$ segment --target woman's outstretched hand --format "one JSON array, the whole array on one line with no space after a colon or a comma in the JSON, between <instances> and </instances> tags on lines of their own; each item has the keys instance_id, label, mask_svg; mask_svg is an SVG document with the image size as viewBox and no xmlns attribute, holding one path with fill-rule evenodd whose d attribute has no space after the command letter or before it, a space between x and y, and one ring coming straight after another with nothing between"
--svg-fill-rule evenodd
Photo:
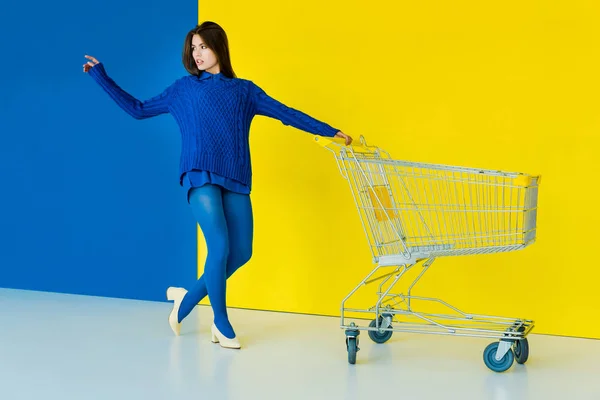
<instances>
[{"instance_id":1,"label":"woman's outstretched hand","mask_svg":"<svg viewBox=\"0 0 600 400\"><path fill-rule=\"evenodd\" d=\"M85 55L85 58L89 59L90 61L83 65L83 71L86 73L93 67L100 62L95 58L91 56Z\"/></svg>"},{"instance_id":2,"label":"woman's outstretched hand","mask_svg":"<svg viewBox=\"0 0 600 400\"><path fill-rule=\"evenodd\" d=\"M345 140L345 145L347 146L351 144L353 140L350 136L349 136L340 131L338 131L334 137L346 139Z\"/></svg>"}]
</instances>

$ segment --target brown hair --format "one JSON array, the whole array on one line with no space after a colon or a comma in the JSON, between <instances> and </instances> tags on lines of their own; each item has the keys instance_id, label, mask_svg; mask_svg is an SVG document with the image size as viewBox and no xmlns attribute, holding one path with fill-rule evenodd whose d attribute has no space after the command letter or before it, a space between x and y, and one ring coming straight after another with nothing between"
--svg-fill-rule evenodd
<instances>
[{"instance_id":1,"label":"brown hair","mask_svg":"<svg viewBox=\"0 0 600 400\"><path fill-rule=\"evenodd\" d=\"M220 70L223 75L234 79L236 76L231 65L229 46L227 36L223 28L216 23L210 21L206 21L189 31L185 39L182 57L183 64L185 68L190 74L199 76L201 72L197 67L192 55L192 37L197 34L203 39L204 44L214 52L220 66Z\"/></svg>"}]
</instances>

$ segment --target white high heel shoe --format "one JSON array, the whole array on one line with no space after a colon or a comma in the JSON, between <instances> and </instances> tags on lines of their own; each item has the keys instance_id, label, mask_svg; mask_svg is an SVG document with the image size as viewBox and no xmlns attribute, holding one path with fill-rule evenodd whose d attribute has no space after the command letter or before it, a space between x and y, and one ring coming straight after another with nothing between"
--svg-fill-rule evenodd
<instances>
[{"instance_id":1,"label":"white high heel shoe","mask_svg":"<svg viewBox=\"0 0 600 400\"><path fill-rule=\"evenodd\" d=\"M180 335L180 331L181 323L178 322L178 312L182 301L187 292L187 290L183 288L175 287L169 287L166 293L168 301L174 301L173 308L169 316L168 320L171 328L177 337Z\"/></svg>"},{"instance_id":2,"label":"white high heel shoe","mask_svg":"<svg viewBox=\"0 0 600 400\"><path fill-rule=\"evenodd\" d=\"M211 341L214 343L219 343L222 347L234 349L240 349L241 347L237 337L230 339L224 336L218 329L213 322L211 329L212 336Z\"/></svg>"}]
</instances>

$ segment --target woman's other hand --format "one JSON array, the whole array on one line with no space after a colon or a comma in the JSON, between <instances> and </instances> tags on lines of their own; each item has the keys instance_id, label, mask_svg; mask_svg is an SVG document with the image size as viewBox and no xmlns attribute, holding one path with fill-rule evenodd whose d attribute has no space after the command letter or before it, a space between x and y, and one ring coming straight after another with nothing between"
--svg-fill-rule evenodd
<instances>
[{"instance_id":1,"label":"woman's other hand","mask_svg":"<svg viewBox=\"0 0 600 400\"><path fill-rule=\"evenodd\" d=\"M351 144L353 140L350 136L347 135L340 131L338 131L335 136L337 138L341 138L345 140L345 145L347 146Z\"/></svg>"},{"instance_id":2,"label":"woman's other hand","mask_svg":"<svg viewBox=\"0 0 600 400\"><path fill-rule=\"evenodd\" d=\"M85 59L86 58L91 61L89 61L85 64L83 66L83 71L86 73L93 67L100 62L95 58L91 56L85 55Z\"/></svg>"}]
</instances>

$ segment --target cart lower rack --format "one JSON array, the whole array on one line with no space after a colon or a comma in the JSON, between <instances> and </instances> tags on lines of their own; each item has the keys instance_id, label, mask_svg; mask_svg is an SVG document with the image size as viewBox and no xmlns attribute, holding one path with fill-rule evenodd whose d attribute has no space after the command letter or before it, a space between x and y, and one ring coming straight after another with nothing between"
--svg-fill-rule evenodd
<instances>
[{"instance_id":1,"label":"cart lower rack","mask_svg":"<svg viewBox=\"0 0 600 400\"><path fill-rule=\"evenodd\" d=\"M478 337L495 339L483 352L484 363L493 371L502 372L510 368L514 362L526 363L529 353L527 337L535 323L529 319L469 314L439 299L410 295L413 288L438 257L476 255L520 250L534 243L536 236L537 202L540 177L525 174L394 160L388 153L377 147L367 145L364 137L360 137L360 143L347 146L340 140L316 136L316 141L333 153L342 176L347 180L376 266L341 302L341 328L345 330L349 364L355 364L361 330L368 330L368 335L375 343L384 343L396 332L403 332ZM367 309L351 308L345 306L360 287L377 282L377 301ZM347 323L346 313L373 315L369 326L359 326L356 322ZM422 302L442 308L443 312L420 312L415 309L414 302ZM410 283L404 292L393 290L398 283ZM419 268L413 281L408 280L408 273Z\"/></svg>"}]
</instances>

